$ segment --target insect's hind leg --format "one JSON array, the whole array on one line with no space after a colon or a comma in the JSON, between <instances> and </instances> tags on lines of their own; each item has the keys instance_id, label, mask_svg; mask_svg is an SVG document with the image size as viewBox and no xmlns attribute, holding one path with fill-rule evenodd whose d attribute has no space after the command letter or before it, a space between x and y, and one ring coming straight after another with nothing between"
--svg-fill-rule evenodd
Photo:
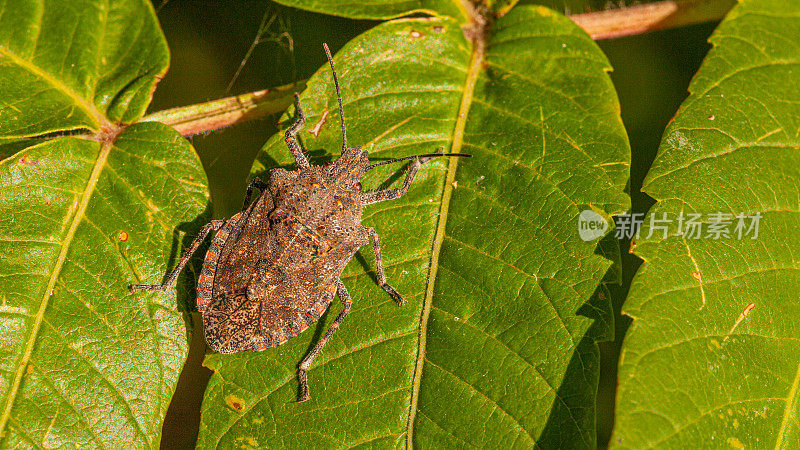
<instances>
[{"instance_id":1,"label":"insect's hind leg","mask_svg":"<svg viewBox=\"0 0 800 450\"><path fill-rule=\"evenodd\" d=\"M305 124L305 118L300 103L299 95L296 92L294 96L295 98L294 103L296 114L296 120L287 130L285 134L285 141L288 147L292 152L297 164L301 168L307 168L311 166L299 145L296 136Z\"/></svg>"},{"instance_id":2,"label":"insect's hind leg","mask_svg":"<svg viewBox=\"0 0 800 450\"><path fill-rule=\"evenodd\" d=\"M159 291L165 291L173 286L183 268L205 238L212 230L219 230L224 224L226 220L214 220L206 224L192 243L189 249L185 251L177 265L168 278L162 284L154 285L131 285L130 290L135 292L140 290Z\"/></svg>"},{"instance_id":3,"label":"insect's hind leg","mask_svg":"<svg viewBox=\"0 0 800 450\"><path fill-rule=\"evenodd\" d=\"M313 361L321 351L324 346L338 328L351 309L352 301L349 293L341 280L337 279L336 283L337 287L337 293L344 306L342 310L331 325L329 329L316 345L305 357L299 365L298 378L300 385L300 390L298 402L305 402L310 398L307 380L307 371Z\"/></svg>"},{"instance_id":4,"label":"insect's hind leg","mask_svg":"<svg viewBox=\"0 0 800 450\"><path fill-rule=\"evenodd\" d=\"M366 232L372 240L374 256L375 256L376 268L378 283L382 289L388 293L398 304L399 306L403 305L405 301L401 294L394 288L390 285L387 282L382 262L382 258L379 239L377 232L372 227L365 227Z\"/></svg>"}]
</instances>

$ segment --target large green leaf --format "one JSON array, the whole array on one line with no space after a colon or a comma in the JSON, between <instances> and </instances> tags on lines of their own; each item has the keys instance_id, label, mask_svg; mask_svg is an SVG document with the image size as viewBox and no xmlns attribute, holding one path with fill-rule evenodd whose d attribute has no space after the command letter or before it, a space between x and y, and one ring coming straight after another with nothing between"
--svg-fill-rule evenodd
<instances>
[{"instance_id":1,"label":"large green leaf","mask_svg":"<svg viewBox=\"0 0 800 450\"><path fill-rule=\"evenodd\" d=\"M460 0L380 0L368 2L343 2L336 0L276 0L277 3L304 9L306 10L352 18L365 19L389 19L416 13L436 14L453 17L465 22L469 20L468 7Z\"/></svg>"},{"instance_id":2,"label":"large green leaf","mask_svg":"<svg viewBox=\"0 0 800 450\"><path fill-rule=\"evenodd\" d=\"M620 447L673 447L798 448L800 444L799 410L800 340L800 287L798 187L800 183L800 45L794 37L800 35L800 9L795 1L744 1L732 11L710 39L714 46L690 87L690 95L666 131L657 158L644 182L644 190L658 201L648 217L673 219L668 238L644 227L635 252L646 260L634 281L624 312L635 319L625 339L620 367L616 427L611 443ZM700 213L707 227L712 213L732 214L731 238L711 239L676 235L679 213ZM739 215L761 215L758 236L735 232ZM753 219L743 220L748 228Z\"/></svg>"},{"instance_id":3,"label":"large green leaf","mask_svg":"<svg viewBox=\"0 0 800 450\"><path fill-rule=\"evenodd\" d=\"M3 3L0 10L0 137L12 147L0 162L0 389L0 431L3 447L157 447L161 424L187 350L186 325L174 292L161 295L131 294L127 286L138 281L158 282L181 249L178 230L195 234L200 224L194 222L207 206L205 178L193 149L175 130L155 122L120 128L114 123L135 121L143 113L155 83L168 66L167 48L148 1L65 1ZM48 139L41 134L77 129L73 136Z\"/></svg>"},{"instance_id":4,"label":"large green leaf","mask_svg":"<svg viewBox=\"0 0 800 450\"><path fill-rule=\"evenodd\" d=\"M3 103L0 109L0 136L31 136L51 132L83 128L96 130L108 126L111 121L133 122L143 114L156 81L166 70L168 63L168 50L149 2L142 0L99 1L95 0L26 1L0 1L0 97Z\"/></svg>"},{"instance_id":5,"label":"large green leaf","mask_svg":"<svg viewBox=\"0 0 800 450\"><path fill-rule=\"evenodd\" d=\"M625 211L629 201L623 190L627 178L629 151L615 93L607 75L608 62L592 41L567 19L543 8L516 8L494 24L485 47L468 42L458 21L446 18L393 19L356 38L335 56L344 99L350 145L364 145L375 160L435 151L439 148L472 153L471 160L437 159L424 166L408 194L400 200L367 207L363 221L380 233L388 279L409 301L400 309L376 284L371 250L365 248L346 268L343 278L355 301L352 312L309 371L312 400L298 405L296 371L300 359L325 331L341 307L335 304L318 325L278 348L259 353L207 356L205 364L215 370L204 400L199 445L205 447L334 447L463 446L594 446L594 400L598 359L595 340L609 335L609 301L598 287L611 262L596 252L597 242L583 242L577 232L578 213L589 206L604 215ZM301 100L309 120L301 140L315 162L338 156L341 142L334 90L329 69L324 68L310 79ZM292 160L279 134L269 141L253 171L257 173ZM368 190L397 184L403 172L395 165L371 171L362 183Z\"/></svg>"}]
</instances>

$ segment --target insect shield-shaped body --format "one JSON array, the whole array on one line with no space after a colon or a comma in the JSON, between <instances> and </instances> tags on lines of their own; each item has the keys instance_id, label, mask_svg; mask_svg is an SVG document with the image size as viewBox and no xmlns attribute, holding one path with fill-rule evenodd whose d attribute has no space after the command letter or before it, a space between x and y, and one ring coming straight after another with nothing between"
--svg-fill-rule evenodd
<instances>
[{"instance_id":1,"label":"insect shield-shaped body","mask_svg":"<svg viewBox=\"0 0 800 450\"><path fill-rule=\"evenodd\" d=\"M367 158L360 150L352 149L357 158L342 157L330 166L312 166L295 171L273 170L268 184L260 197L243 212L227 221L216 235L207 254L198 284L197 308L203 315L207 343L212 349L221 353L233 353L248 349L259 351L282 344L314 323L327 308L337 292L337 281L345 266L359 248L369 241L368 231L360 224L362 207L355 181L343 177L342 167L355 168L362 174L367 164Z\"/></svg>"},{"instance_id":2,"label":"insect shield-shaped body","mask_svg":"<svg viewBox=\"0 0 800 450\"><path fill-rule=\"evenodd\" d=\"M217 230L205 258L197 287L197 308L202 313L206 339L210 348L221 353L234 353L245 350L262 351L282 344L303 331L320 318L337 295L344 306L330 328L299 365L300 401L308 400L309 395L306 371L350 311L352 300L340 277L343 269L358 249L372 240L378 284L402 306L403 298L385 279L378 236L374 230L361 224L363 205L401 197L408 189L422 163L435 156L470 156L458 154L427 154L370 164L367 152L359 147L348 148L341 98L332 58L326 44L325 49L332 69L342 121L343 149L339 159L321 166L310 165L295 138L305 121L299 99L295 94L296 122L286 131L286 142L298 166L298 170L272 169L268 185L256 178L248 185L244 210L227 220L216 220L206 225L183 256L167 280L162 285L133 285L131 290L167 290L173 285L179 273L209 232ZM374 167L404 160L412 160L401 188L362 193L360 178ZM254 189L262 192L254 202L249 201Z\"/></svg>"}]
</instances>

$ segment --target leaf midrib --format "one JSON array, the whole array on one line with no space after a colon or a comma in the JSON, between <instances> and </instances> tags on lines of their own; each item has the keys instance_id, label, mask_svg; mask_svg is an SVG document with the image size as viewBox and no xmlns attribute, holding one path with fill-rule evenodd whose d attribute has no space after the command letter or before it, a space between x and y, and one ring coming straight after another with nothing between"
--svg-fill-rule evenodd
<instances>
[{"instance_id":1,"label":"leaf midrib","mask_svg":"<svg viewBox=\"0 0 800 450\"><path fill-rule=\"evenodd\" d=\"M798 385L800 384L800 362L798 362L798 369L788 394L784 413L776 442L775 448L785 448L784 440L786 437L790 419L793 415L795 401L797 396Z\"/></svg>"},{"instance_id":2,"label":"leaf midrib","mask_svg":"<svg viewBox=\"0 0 800 450\"><path fill-rule=\"evenodd\" d=\"M82 220L95 188L113 145L111 140L102 145L85 188L81 195L81 200L71 222L68 230L61 244L61 249L52 270L51 275L44 293L26 344L24 352L17 365L13 382L0 418L0 443L5 436L7 424L27 365L30 361L40 328L54 288L64 264L77 229Z\"/></svg>"},{"instance_id":3,"label":"leaf midrib","mask_svg":"<svg viewBox=\"0 0 800 450\"><path fill-rule=\"evenodd\" d=\"M422 373L426 352L427 325L431 311L440 253L445 236L450 202L459 158L449 158L448 168L440 205L439 219L432 248L428 279L420 322L418 350L412 384L412 393L406 429L406 449L413 450L413 440L414 422L418 404ZM463 140L468 114L473 98L473 94L478 77L482 70L485 54L485 41L479 38L473 41L470 63L465 81L464 90L454 128L453 137L450 153L459 153L463 145Z\"/></svg>"},{"instance_id":4,"label":"leaf midrib","mask_svg":"<svg viewBox=\"0 0 800 450\"><path fill-rule=\"evenodd\" d=\"M87 113L88 116L95 122L95 126L99 128L112 128L113 126L103 114L89 101L85 99L68 86L38 66L17 55L5 46L0 45L0 55L7 57L14 63L45 81L55 89L73 100L78 107ZM3 427L0 427L1 432Z\"/></svg>"}]
</instances>

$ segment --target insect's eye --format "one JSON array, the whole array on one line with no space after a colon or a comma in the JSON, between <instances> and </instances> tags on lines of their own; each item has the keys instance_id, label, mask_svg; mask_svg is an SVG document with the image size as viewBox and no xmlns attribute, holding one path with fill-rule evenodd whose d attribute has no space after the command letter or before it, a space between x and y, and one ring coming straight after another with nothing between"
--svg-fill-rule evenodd
<instances>
[{"instance_id":1,"label":"insect's eye","mask_svg":"<svg viewBox=\"0 0 800 450\"><path fill-rule=\"evenodd\" d=\"M362 186L360 182L356 182L354 185L355 190L360 191L362 190Z\"/></svg>"}]
</instances>

